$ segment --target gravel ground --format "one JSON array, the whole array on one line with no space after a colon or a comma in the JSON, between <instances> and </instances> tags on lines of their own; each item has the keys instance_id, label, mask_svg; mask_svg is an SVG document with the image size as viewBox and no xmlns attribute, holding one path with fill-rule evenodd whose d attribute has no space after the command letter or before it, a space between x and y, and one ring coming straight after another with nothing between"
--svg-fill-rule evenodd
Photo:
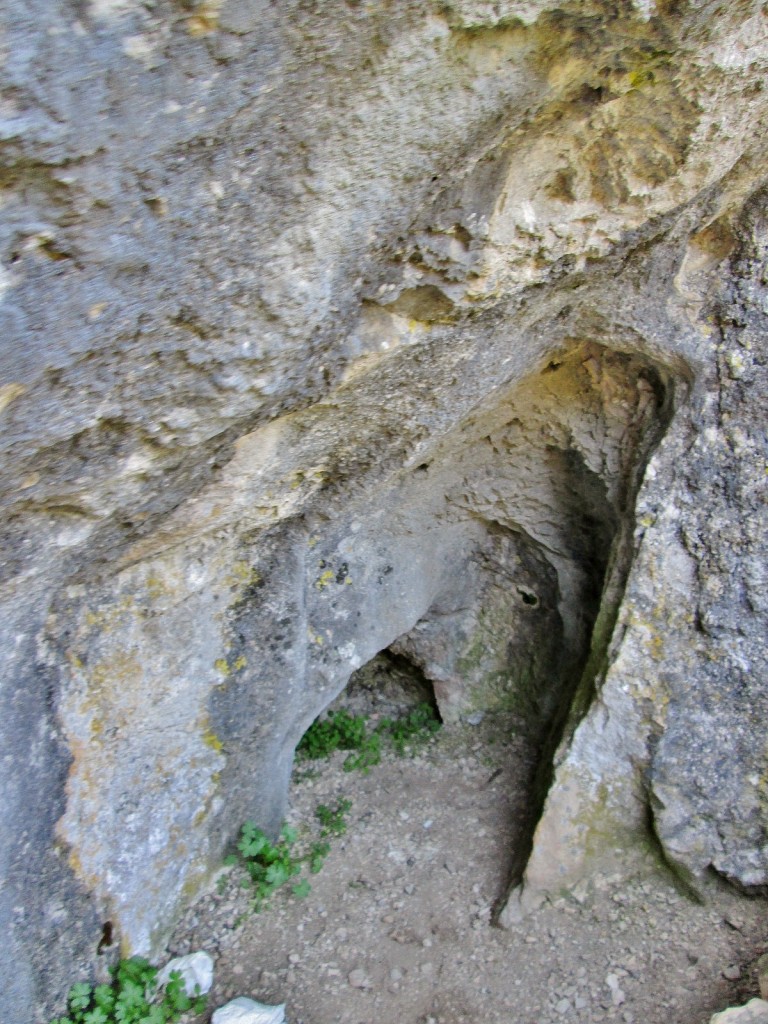
<instances>
[{"instance_id":1,"label":"gravel ground","mask_svg":"<svg viewBox=\"0 0 768 1024\"><path fill-rule=\"evenodd\" d=\"M515 930L504 931L492 925L493 908L503 894L512 851L525 821L526 790L519 782L531 778L532 753L518 722L508 718L486 716L480 724L446 727L411 756L399 757L391 749L367 774L343 771L344 753L295 769L289 822L299 828L298 850L318 837L317 805L350 799L346 834L332 839L332 850L304 900L280 889L268 907L255 914L239 867L221 876L217 888L191 908L169 946L171 956L205 948L216 960L216 978L209 1005L213 1009L238 994L268 1003L285 1003L288 1024L551 1024L614 1021L641 1024L704 1024L712 1013L757 994L754 962L768 947L768 921L762 901L744 899L726 887L706 906L690 901L662 871L645 872L629 881L598 875L575 896L548 904ZM395 685L375 696L363 685L345 696L346 706L377 716L390 713L398 701Z\"/></svg>"}]
</instances>

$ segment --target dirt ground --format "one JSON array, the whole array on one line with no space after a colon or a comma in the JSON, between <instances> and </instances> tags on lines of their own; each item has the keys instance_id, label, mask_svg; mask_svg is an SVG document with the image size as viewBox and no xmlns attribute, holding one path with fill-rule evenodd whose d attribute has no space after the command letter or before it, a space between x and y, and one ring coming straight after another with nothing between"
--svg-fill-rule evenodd
<instances>
[{"instance_id":1,"label":"dirt ground","mask_svg":"<svg viewBox=\"0 0 768 1024\"><path fill-rule=\"evenodd\" d=\"M530 777L531 751L519 724L507 717L485 716L479 723L445 727L411 756L399 757L391 748L367 774L343 771L344 753L296 766L288 821L299 829L298 848L317 837L316 807L348 798L347 833L331 840L332 849L307 898L293 897L288 886L273 896L269 908L254 913L238 867L221 877L217 888L190 909L168 949L172 956L204 948L217 964L208 1013L234 996L245 995L266 1003L286 1003L287 1024L550 1024L613 1021L641 1024L705 1024L714 1012L758 994L753 964L768 947L768 918L764 902L744 899L725 887L707 906L690 901L663 872L645 873L629 881L598 875L574 897L547 904L515 930L505 931L491 925L492 911L503 893L511 854L525 819L525 790L519 781ZM395 711L402 696L390 679L389 688L358 687L345 695L345 706L377 716Z\"/></svg>"}]
</instances>

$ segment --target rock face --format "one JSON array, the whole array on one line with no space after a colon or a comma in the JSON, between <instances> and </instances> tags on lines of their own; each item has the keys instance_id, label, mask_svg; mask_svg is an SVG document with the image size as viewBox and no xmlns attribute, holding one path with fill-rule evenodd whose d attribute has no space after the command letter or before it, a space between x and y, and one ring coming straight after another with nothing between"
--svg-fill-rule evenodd
<instances>
[{"instance_id":1,"label":"rock face","mask_svg":"<svg viewBox=\"0 0 768 1024\"><path fill-rule=\"evenodd\" d=\"M766 721L765 428L768 229L764 188L766 23L759 3L574 2L219 0L44 0L7 6L3 37L1 288L2 716L3 758L0 923L7 938L0 959L7 1017L25 1024L56 1009L70 981L119 941L124 952L157 950L182 905L201 888L245 817L278 825L296 741L360 666L390 646L431 677L445 719L500 705L526 707L541 731L542 779L552 778L526 870L502 921L609 860L625 866L649 840L698 889L713 872L755 892L768 884Z\"/></svg>"}]
</instances>

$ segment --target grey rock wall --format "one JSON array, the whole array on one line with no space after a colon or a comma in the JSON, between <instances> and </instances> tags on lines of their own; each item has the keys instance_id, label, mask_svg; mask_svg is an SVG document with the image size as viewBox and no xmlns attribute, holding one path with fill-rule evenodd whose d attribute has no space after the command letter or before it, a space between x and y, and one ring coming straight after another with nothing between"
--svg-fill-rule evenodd
<instances>
[{"instance_id":1,"label":"grey rock wall","mask_svg":"<svg viewBox=\"0 0 768 1024\"><path fill-rule=\"evenodd\" d=\"M21 1023L47 1020L71 981L94 970L105 953L158 950L182 905L198 893L246 816L274 828L281 819L294 746L306 727L368 659L395 644L432 677L445 717L516 701L533 708L555 766L525 876L503 920L611 860L625 867L649 841L698 888L713 871L753 891L766 886L764 717L765 253L764 173L766 28L760 4L487 2L172 0L8 1L2 10L0 140L0 374L2 541L2 802L0 920L8 938L0 955L7 1014Z\"/></svg>"}]
</instances>

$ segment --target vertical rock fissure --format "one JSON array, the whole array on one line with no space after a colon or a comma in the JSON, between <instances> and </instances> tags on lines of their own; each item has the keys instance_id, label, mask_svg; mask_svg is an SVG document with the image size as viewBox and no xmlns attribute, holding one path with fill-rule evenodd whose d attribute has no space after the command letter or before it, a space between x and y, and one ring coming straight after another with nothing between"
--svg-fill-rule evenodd
<instances>
[{"instance_id":1,"label":"vertical rock fissure","mask_svg":"<svg viewBox=\"0 0 768 1024\"><path fill-rule=\"evenodd\" d=\"M634 457L627 466L618 495L615 524L610 542L609 553L602 567L593 577L596 587L596 601L587 623L586 641L579 664L574 664L572 674L564 678L560 701L545 729L531 791L531 803L528 827L512 856L507 891L497 908L496 923L510 893L520 885L533 848L535 833L559 760L558 755L588 711L599 690L609 659L611 642L635 553L637 525L635 511L637 497L650 459L670 425L675 405L674 379L659 368L649 366L641 378L652 384L655 409L636 441Z\"/></svg>"}]
</instances>

